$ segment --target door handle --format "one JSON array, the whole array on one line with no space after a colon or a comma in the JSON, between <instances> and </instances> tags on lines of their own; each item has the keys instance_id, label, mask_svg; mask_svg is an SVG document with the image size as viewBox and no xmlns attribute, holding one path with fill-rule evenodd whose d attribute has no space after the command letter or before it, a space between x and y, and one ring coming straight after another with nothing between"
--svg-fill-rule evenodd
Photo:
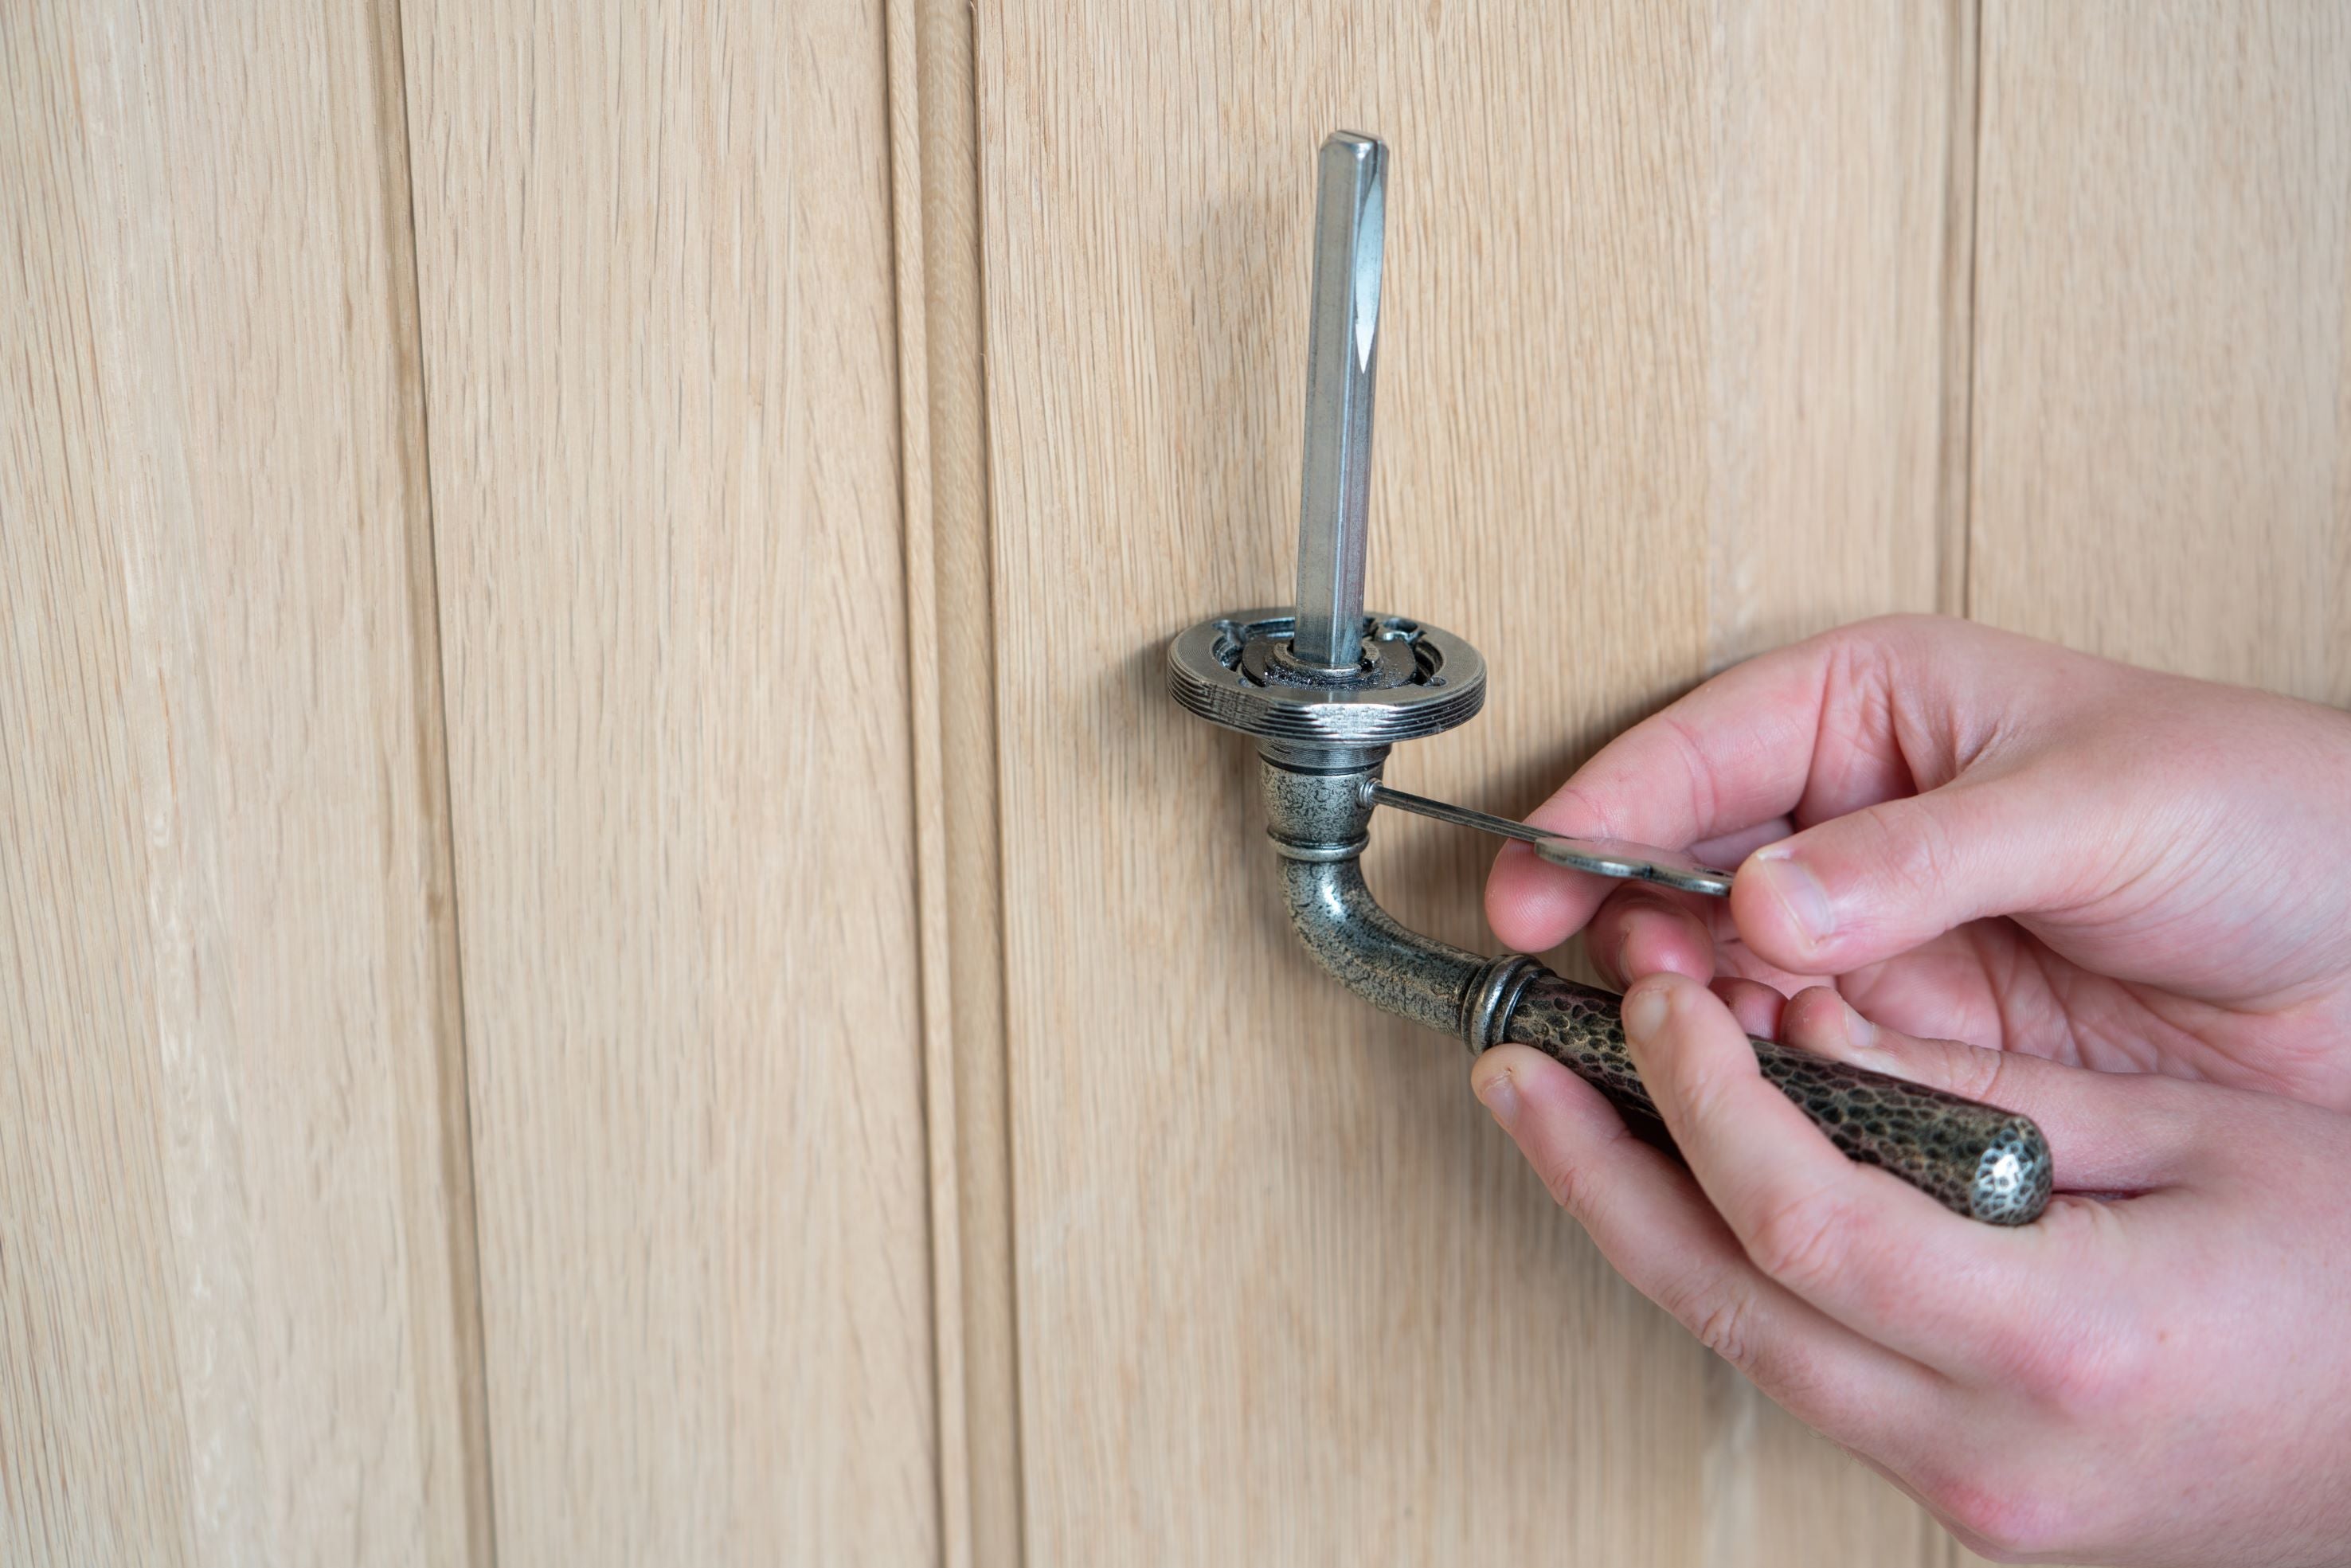
<instances>
[{"instance_id":1,"label":"door handle","mask_svg":"<svg viewBox=\"0 0 2351 1568\"><path fill-rule=\"evenodd\" d=\"M1342 131L1326 141L1320 155L1297 605L1224 614L1186 629L1169 644L1167 679L1172 698L1194 715L1258 738L1269 824L1294 930L1323 967L1373 1005L1462 1039L1474 1053L1508 1040L1538 1048L1593 1085L1633 1122L1662 1133L1655 1105L1625 1051L1619 996L1566 979L1525 955L1486 957L1409 931L1378 905L1362 877L1360 860L1375 805L1383 804L1533 841L1543 858L1596 874L1637 877L1717 895L1728 894L1730 875L1666 850L1564 838L1389 789L1380 777L1394 745L1442 733L1474 718L1485 701L1485 662L1464 638L1408 618L1364 612L1364 583L1373 405L1376 377L1387 151L1376 139ZM1763 1040L1750 1040L1761 1069L1849 1157L1886 1169L1964 1216L2003 1226L2028 1223L2043 1212L2051 1190L2051 1153L2038 1126L2022 1115Z\"/></svg>"}]
</instances>

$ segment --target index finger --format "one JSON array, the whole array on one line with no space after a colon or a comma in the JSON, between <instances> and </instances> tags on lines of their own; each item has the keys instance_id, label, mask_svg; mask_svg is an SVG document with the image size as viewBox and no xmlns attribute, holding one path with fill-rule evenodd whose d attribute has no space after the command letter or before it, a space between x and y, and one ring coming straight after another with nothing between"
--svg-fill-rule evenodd
<instances>
[{"instance_id":1,"label":"index finger","mask_svg":"<svg viewBox=\"0 0 2351 1568\"><path fill-rule=\"evenodd\" d=\"M1922 632L1910 622L1890 619L1843 629L1747 661L1714 677L1610 742L1527 819L1535 827L1579 837L1614 839L1679 849L1783 818L1843 814L1924 787L1901 741L1891 693L1896 673ZM1601 880L1551 869L1515 845L1498 856L1487 891L1487 917L1499 936L1521 951L1544 951L1583 926L1610 888Z\"/></svg>"}]
</instances>

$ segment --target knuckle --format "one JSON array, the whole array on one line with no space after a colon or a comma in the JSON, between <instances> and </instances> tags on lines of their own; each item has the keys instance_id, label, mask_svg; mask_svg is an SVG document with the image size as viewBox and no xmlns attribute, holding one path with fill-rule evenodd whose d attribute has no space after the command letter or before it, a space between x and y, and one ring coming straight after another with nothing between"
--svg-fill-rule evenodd
<instances>
[{"instance_id":1,"label":"knuckle","mask_svg":"<svg viewBox=\"0 0 2351 1568\"><path fill-rule=\"evenodd\" d=\"M1717 1276L1699 1276L1661 1294L1658 1303L1711 1352L1744 1372L1755 1359L1755 1303L1751 1293L1735 1281Z\"/></svg>"},{"instance_id":2,"label":"knuckle","mask_svg":"<svg viewBox=\"0 0 2351 1568\"><path fill-rule=\"evenodd\" d=\"M1889 881L1906 892L1928 894L1950 884L1960 869L1959 848L1940 813L1929 804L1915 797L1871 815L1879 835L1877 856Z\"/></svg>"},{"instance_id":3,"label":"knuckle","mask_svg":"<svg viewBox=\"0 0 2351 1568\"><path fill-rule=\"evenodd\" d=\"M1753 1354L1749 1334L1750 1312L1746 1302L1735 1297L1722 1299L1702 1314L1694 1330L1702 1345L1732 1365L1743 1369L1752 1362Z\"/></svg>"},{"instance_id":4,"label":"knuckle","mask_svg":"<svg viewBox=\"0 0 2351 1568\"><path fill-rule=\"evenodd\" d=\"M2137 1406L2151 1376L2151 1362L2142 1340L2130 1333L2074 1332L2057 1335L2022 1335L2006 1355L1996 1357L2010 1381L2042 1406L2064 1416L2092 1421L2113 1417Z\"/></svg>"},{"instance_id":5,"label":"knuckle","mask_svg":"<svg viewBox=\"0 0 2351 1568\"><path fill-rule=\"evenodd\" d=\"M1939 1479L1918 1488L1929 1509L1971 1552L1995 1560L2011 1562L2038 1558L2062 1548L2079 1534L2071 1517L2073 1507L2062 1487L2053 1487L2037 1477L1999 1473L1987 1467L1982 1469Z\"/></svg>"},{"instance_id":6,"label":"knuckle","mask_svg":"<svg viewBox=\"0 0 2351 1568\"><path fill-rule=\"evenodd\" d=\"M1834 1438L1857 1417L1850 1394L1805 1347L1801 1338L1774 1334L1761 1291L1767 1289L1739 1270L1695 1275L1656 1295L1656 1301L1708 1350L1747 1378L1765 1395Z\"/></svg>"},{"instance_id":7,"label":"knuckle","mask_svg":"<svg viewBox=\"0 0 2351 1568\"><path fill-rule=\"evenodd\" d=\"M1912 640L1911 616L1880 616L1827 632L1828 710L1841 714L1848 723L1870 729L1891 726L1898 668Z\"/></svg>"},{"instance_id":8,"label":"knuckle","mask_svg":"<svg viewBox=\"0 0 2351 1568\"><path fill-rule=\"evenodd\" d=\"M1963 1097L1994 1105L2003 1104L2004 1087L2011 1075L2011 1060L2004 1050L1981 1048L1963 1043L1929 1042L1938 1048L1941 1086Z\"/></svg>"},{"instance_id":9,"label":"knuckle","mask_svg":"<svg viewBox=\"0 0 2351 1568\"><path fill-rule=\"evenodd\" d=\"M1750 1258L1764 1273L1803 1296L1835 1276L1846 1254L1851 1216L1832 1191L1820 1191L1786 1200L1767 1211L1746 1239Z\"/></svg>"},{"instance_id":10,"label":"knuckle","mask_svg":"<svg viewBox=\"0 0 2351 1568\"><path fill-rule=\"evenodd\" d=\"M2082 1425L2109 1425L2128 1419L2155 1397L2171 1363L2167 1334L2131 1308L2084 1301L2064 1312L2011 1318L1987 1335L1981 1364L1990 1378L2061 1420ZM2043 1221L2052 1241L2064 1248L2089 1239L2083 1233L2114 1222L2106 1206L2062 1199Z\"/></svg>"},{"instance_id":11,"label":"knuckle","mask_svg":"<svg viewBox=\"0 0 2351 1568\"><path fill-rule=\"evenodd\" d=\"M1580 1221L1587 1218L1591 1182L1585 1169L1573 1160L1555 1160L1539 1167L1539 1174L1549 1195L1559 1207Z\"/></svg>"},{"instance_id":12,"label":"knuckle","mask_svg":"<svg viewBox=\"0 0 2351 1568\"><path fill-rule=\"evenodd\" d=\"M1733 1109L1726 1103L1730 1089L1721 1074L1706 1072L1700 1066L1677 1054L1668 1057L1662 1071L1673 1102L1694 1130L1719 1126Z\"/></svg>"},{"instance_id":13,"label":"knuckle","mask_svg":"<svg viewBox=\"0 0 2351 1568\"><path fill-rule=\"evenodd\" d=\"M1589 790L1571 780L1557 789L1543 808L1546 822L1551 824L1551 831L1606 836L1614 823L1604 803Z\"/></svg>"},{"instance_id":14,"label":"knuckle","mask_svg":"<svg viewBox=\"0 0 2351 1568\"><path fill-rule=\"evenodd\" d=\"M1661 731L1671 737L1684 770L1688 809L1694 821L1708 822L1717 821L1719 801L1713 775L1702 740L1683 718L1669 708L1656 716Z\"/></svg>"}]
</instances>

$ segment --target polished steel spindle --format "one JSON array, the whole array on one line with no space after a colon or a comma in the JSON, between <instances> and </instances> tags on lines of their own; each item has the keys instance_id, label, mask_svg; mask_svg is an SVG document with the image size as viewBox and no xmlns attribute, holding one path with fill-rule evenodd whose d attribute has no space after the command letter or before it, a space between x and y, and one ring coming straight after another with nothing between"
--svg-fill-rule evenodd
<instances>
[{"instance_id":1,"label":"polished steel spindle","mask_svg":"<svg viewBox=\"0 0 2351 1568\"><path fill-rule=\"evenodd\" d=\"M1365 548L1383 256L1386 148L1376 138L1339 131L1324 141L1320 156L1293 658L1301 664L1324 672L1353 671L1358 666L1364 613Z\"/></svg>"}]
</instances>

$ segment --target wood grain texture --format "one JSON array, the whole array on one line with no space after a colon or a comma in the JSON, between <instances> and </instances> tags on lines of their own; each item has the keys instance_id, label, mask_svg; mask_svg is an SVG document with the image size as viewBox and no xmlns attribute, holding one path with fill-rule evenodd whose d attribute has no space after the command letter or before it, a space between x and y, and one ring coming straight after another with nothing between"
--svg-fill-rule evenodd
<instances>
[{"instance_id":1,"label":"wood grain texture","mask_svg":"<svg viewBox=\"0 0 2351 1568\"><path fill-rule=\"evenodd\" d=\"M1881 612L1955 608L1963 598L1966 495L1951 480L1964 467L1975 5L1953 3L1814 8L1794 26L1785 7L1746 4L1718 6L1719 86L1709 294L1714 313L1708 671L1842 622ZM1703 1560L1720 1568L1804 1568L1822 1563L1940 1564L1953 1545L1920 1508L1782 1412L1725 1364L1708 1364Z\"/></svg>"},{"instance_id":2,"label":"wood grain texture","mask_svg":"<svg viewBox=\"0 0 2351 1568\"><path fill-rule=\"evenodd\" d=\"M1971 611L1978 618L2138 663L2351 704L2351 12L2336 5L2001 4L1985 9Z\"/></svg>"},{"instance_id":3,"label":"wood grain texture","mask_svg":"<svg viewBox=\"0 0 2351 1568\"><path fill-rule=\"evenodd\" d=\"M1703 1352L1613 1276L1467 1097L1458 1047L1373 1014L1335 989L1294 945L1277 904L1247 744L1186 720L1161 694L1165 639L1200 615L1288 597L1295 524L1313 147L1337 124L1378 131L1393 144L1371 599L1471 635L1493 664L1493 700L1477 726L1395 760L1399 783L1507 812L1530 808L1598 740L1726 659L1849 615L1938 602L1954 36L1963 7L1837 8L1774 22L1761 7L1631 4L1543 9L1029 4L980 12L979 90L999 685L1008 1009L1028 1548L1036 1559L1942 1563L1945 1544L1915 1510L1709 1372ZM1369 873L1408 923L1459 943L1486 943L1476 900L1489 851L1429 824L1383 823Z\"/></svg>"},{"instance_id":4,"label":"wood grain texture","mask_svg":"<svg viewBox=\"0 0 2351 1568\"><path fill-rule=\"evenodd\" d=\"M507 1563L915 1562L938 1550L929 1267L883 9L876 4L631 5L589 14L426 0L406 16L430 439L447 656L454 812L478 1166L497 1547Z\"/></svg>"},{"instance_id":5,"label":"wood grain texture","mask_svg":"<svg viewBox=\"0 0 2351 1568\"><path fill-rule=\"evenodd\" d=\"M952 1009L951 936L954 904L947 884L946 766L940 701L941 670L937 510L934 497L928 246L925 242L921 28L913 0L888 0L886 16L898 381L912 790L928 1213L940 1568L965 1568L972 1562L969 1431L967 1414L959 1148L962 1139L955 1092L956 1030Z\"/></svg>"},{"instance_id":6,"label":"wood grain texture","mask_svg":"<svg viewBox=\"0 0 2351 1568\"><path fill-rule=\"evenodd\" d=\"M339 10L268 3L158 15L131 5L10 7L0 31L0 1559L14 1563L482 1563L486 1538L472 1248L437 694L394 16L387 5Z\"/></svg>"},{"instance_id":7,"label":"wood grain texture","mask_svg":"<svg viewBox=\"0 0 2351 1568\"><path fill-rule=\"evenodd\" d=\"M966 0L889 0L890 98L908 615L938 1399L942 1560L946 1568L1019 1563L1021 1544L1008 1136L1007 1133L995 684L995 625L988 527L972 10Z\"/></svg>"}]
</instances>

